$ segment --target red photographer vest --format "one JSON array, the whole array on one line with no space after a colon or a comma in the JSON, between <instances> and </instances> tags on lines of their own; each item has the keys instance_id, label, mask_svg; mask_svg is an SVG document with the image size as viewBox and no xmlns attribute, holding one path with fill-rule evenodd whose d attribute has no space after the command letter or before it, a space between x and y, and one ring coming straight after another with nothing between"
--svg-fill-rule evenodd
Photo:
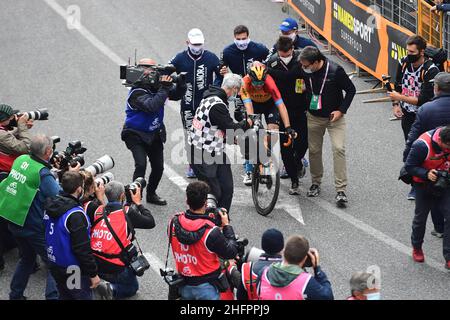
<instances>
[{"instance_id":1,"label":"red photographer vest","mask_svg":"<svg viewBox=\"0 0 450 320\"><path fill-rule=\"evenodd\" d=\"M2 152L0 152L0 172L10 172L12 167L13 163L18 156L19 155L9 155Z\"/></svg>"},{"instance_id":2,"label":"red photographer vest","mask_svg":"<svg viewBox=\"0 0 450 320\"><path fill-rule=\"evenodd\" d=\"M242 281L243 285L247 293L248 299L249 300L258 300L257 291L257 285L258 277L252 270L251 271L253 262L247 262L242 265L242 275L241 273Z\"/></svg>"},{"instance_id":3,"label":"red photographer vest","mask_svg":"<svg viewBox=\"0 0 450 320\"><path fill-rule=\"evenodd\" d=\"M175 233L175 227L172 225L172 239L171 243L177 270L182 276L189 277L198 277L206 275L218 270L220 267L220 263L218 255L208 250L206 243L207 238L214 228L216 228L215 224L209 220L203 219L192 220L186 218L184 212L178 216L181 226L188 231L194 232L199 230L205 225L209 226L199 241L191 245L185 245L179 242Z\"/></svg>"},{"instance_id":4,"label":"red photographer vest","mask_svg":"<svg viewBox=\"0 0 450 320\"><path fill-rule=\"evenodd\" d=\"M443 128L439 128L433 131L429 131L421 135L418 139L422 141L427 145L428 153L426 158L422 165L422 167L428 170L434 169L446 171L450 172L450 150L445 150L437 154L432 145L432 142L439 143L440 139L439 135L442 129ZM418 177L414 176L413 178L414 182L419 183L424 183L425 181Z\"/></svg>"},{"instance_id":5,"label":"red photographer vest","mask_svg":"<svg viewBox=\"0 0 450 320\"><path fill-rule=\"evenodd\" d=\"M125 266L121 259L119 258L122 250L118 243L117 243L104 220L102 219L103 215L104 206L99 206L95 213L93 225L91 231L91 247L95 256L110 263L120 266ZM111 212L108 216L108 220L112 228L125 248L131 244L131 234L128 238L127 231L127 223L124 211L121 209ZM127 212L129 207L124 207ZM100 218L102 221L97 222Z\"/></svg>"}]
</instances>

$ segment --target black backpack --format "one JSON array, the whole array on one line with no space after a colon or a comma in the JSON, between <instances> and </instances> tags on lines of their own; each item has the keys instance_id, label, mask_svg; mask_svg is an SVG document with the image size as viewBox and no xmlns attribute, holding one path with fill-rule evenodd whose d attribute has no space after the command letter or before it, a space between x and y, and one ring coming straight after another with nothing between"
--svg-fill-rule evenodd
<instances>
[{"instance_id":1,"label":"black backpack","mask_svg":"<svg viewBox=\"0 0 450 320\"><path fill-rule=\"evenodd\" d=\"M425 56L432 60L434 64L438 67L441 72L445 72L445 64L447 60L448 56L447 51L442 48L437 48L429 46L425 49Z\"/></svg>"}]
</instances>

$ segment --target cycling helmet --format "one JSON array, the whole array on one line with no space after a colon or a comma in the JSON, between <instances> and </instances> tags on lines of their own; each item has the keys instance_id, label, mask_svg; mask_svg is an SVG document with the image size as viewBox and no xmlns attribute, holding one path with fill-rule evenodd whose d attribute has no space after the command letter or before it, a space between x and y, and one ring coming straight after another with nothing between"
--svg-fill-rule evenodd
<instances>
[{"instance_id":1,"label":"cycling helmet","mask_svg":"<svg viewBox=\"0 0 450 320\"><path fill-rule=\"evenodd\" d=\"M265 65L259 62L255 62L250 65L250 66L248 70L248 73L253 83L259 83L264 82L267 76L267 69Z\"/></svg>"}]
</instances>

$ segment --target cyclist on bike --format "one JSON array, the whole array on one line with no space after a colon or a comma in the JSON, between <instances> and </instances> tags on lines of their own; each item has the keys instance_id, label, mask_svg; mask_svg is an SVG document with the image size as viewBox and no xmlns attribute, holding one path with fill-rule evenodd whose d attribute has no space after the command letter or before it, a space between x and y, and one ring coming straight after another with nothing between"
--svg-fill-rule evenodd
<instances>
[{"instance_id":1,"label":"cyclist on bike","mask_svg":"<svg viewBox=\"0 0 450 320\"><path fill-rule=\"evenodd\" d=\"M267 73L268 70L266 66L260 62L256 61L250 65L247 75L243 79L243 84L240 94L248 115L259 114L264 114L265 120L268 126L268 130L279 130L280 116L284 125L286 132L292 139L296 138L296 132L291 128L287 109L273 78ZM247 165L246 170L246 175L251 179L251 169Z\"/></svg>"}]
</instances>

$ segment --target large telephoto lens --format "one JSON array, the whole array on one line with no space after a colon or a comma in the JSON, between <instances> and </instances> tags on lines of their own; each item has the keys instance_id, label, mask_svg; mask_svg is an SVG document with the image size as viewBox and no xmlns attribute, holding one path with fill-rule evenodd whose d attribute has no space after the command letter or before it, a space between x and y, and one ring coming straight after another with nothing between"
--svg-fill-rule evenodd
<instances>
[{"instance_id":1,"label":"large telephoto lens","mask_svg":"<svg viewBox=\"0 0 450 320\"><path fill-rule=\"evenodd\" d=\"M109 183L114 180L114 176L111 172L107 172L100 177L96 179L95 180L96 184L99 185L101 184L99 183L103 183L103 185L105 185Z\"/></svg>"},{"instance_id":2,"label":"large telephoto lens","mask_svg":"<svg viewBox=\"0 0 450 320\"><path fill-rule=\"evenodd\" d=\"M146 182L145 178L139 177L130 185L130 189L134 189L133 190L138 188L142 190L143 189L146 187Z\"/></svg>"},{"instance_id":3,"label":"large telephoto lens","mask_svg":"<svg viewBox=\"0 0 450 320\"><path fill-rule=\"evenodd\" d=\"M113 159L112 157L108 155L104 155L93 163L93 164L86 168L85 170L90 172L95 176L99 174L103 173L113 168L115 164Z\"/></svg>"},{"instance_id":4,"label":"large telephoto lens","mask_svg":"<svg viewBox=\"0 0 450 320\"><path fill-rule=\"evenodd\" d=\"M48 114L48 109L44 108L40 109L35 110L37 111L26 112L25 114L27 114L29 119L32 120L48 120L49 112Z\"/></svg>"}]
</instances>

